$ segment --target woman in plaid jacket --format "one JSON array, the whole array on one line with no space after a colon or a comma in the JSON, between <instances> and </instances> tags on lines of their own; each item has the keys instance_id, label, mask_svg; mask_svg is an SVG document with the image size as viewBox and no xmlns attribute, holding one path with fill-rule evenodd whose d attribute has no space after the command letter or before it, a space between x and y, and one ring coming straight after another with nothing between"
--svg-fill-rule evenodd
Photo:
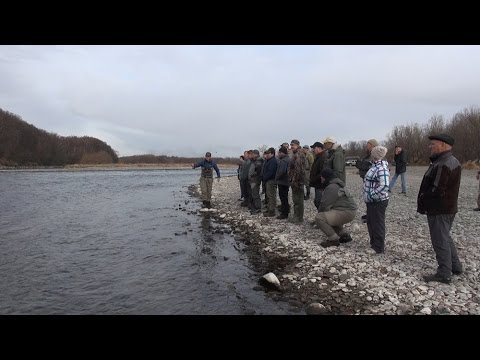
<instances>
[{"instance_id":1,"label":"woman in plaid jacket","mask_svg":"<svg viewBox=\"0 0 480 360\"><path fill-rule=\"evenodd\" d=\"M384 253L385 247L385 214L389 199L389 181L390 175L387 161L383 160L387 152L387 148L380 146L376 146L371 151L371 155L373 164L366 174L364 180L363 195L367 208L367 223L371 247L376 254L380 254Z\"/></svg>"}]
</instances>

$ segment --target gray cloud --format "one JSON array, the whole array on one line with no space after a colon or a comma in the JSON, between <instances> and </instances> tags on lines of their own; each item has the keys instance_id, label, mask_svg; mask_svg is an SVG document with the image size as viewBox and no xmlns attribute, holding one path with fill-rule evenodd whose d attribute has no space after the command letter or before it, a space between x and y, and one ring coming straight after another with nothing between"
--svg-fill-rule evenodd
<instances>
[{"instance_id":1,"label":"gray cloud","mask_svg":"<svg viewBox=\"0 0 480 360\"><path fill-rule=\"evenodd\" d=\"M480 91L480 47L476 46L0 46L0 107L14 113L38 127L61 135L94 136L104 140L122 155L149 153L185 156L198 156L208 150L219 156L238 156L243 150L264 144L276 147L282 142L297 138L308 145L331 134L341 142L371 138L384 139L393 126L416 122L425 123L436 113L448 118L467 107L479 105L477 95Z\"/></svg>"}]
</instances>

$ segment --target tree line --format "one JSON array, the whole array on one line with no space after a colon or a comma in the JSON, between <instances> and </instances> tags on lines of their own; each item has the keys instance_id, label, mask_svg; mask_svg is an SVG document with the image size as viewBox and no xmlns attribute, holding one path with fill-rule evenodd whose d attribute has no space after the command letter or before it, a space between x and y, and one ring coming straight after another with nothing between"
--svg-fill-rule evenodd
<instances>
[{"instance_id":1,"label":"tree line","mask_svg":"<svg viewBox=\"0 0 480 360\"><path fill-rule=\"evenodd\" d=\"M161 155L157 156L150 154L146 154L142 155L137 155L121 157L119 159L119 163L130 164L190 164L195 163L201 160L203 158L194 157L196 158L189 157L185 157L169 156ZM219 158L215 157L214 159L217 164L238 164L239 160L236 158L227 157L225 158Z\"/></svg>"},{"instance_id":2,"label":"tree line","mask_svg":"<svg viewBox=\"0 0 480 360\"><path fill-rule=\"evenodd\" d=\"M430 152L428 146L430 141L428 138L429 135L444 133L451 135L455 140L455 144L453 148L453 153L461 163L474 162L480 163L480 108L476 107L471 107L457 113L447 122L441 115L433 115L429 120L427 124L422 125L417 123L395 126L392 131L388 134L386 141L380 141L380 143L389 149L387 156L388 161L392 161L394 156L394 149L397 145L405 149L408 156L408 163L413 164L424 165L429 163ZM366 140L361 141L351 141L343 145L347 156L365 157Z\"/></svg>"},{"instance_id":3,"label":"tree line","mask_svg":"<svg viewBox=\"0 0 480 360\"><path fill-rule=\"evenodd\" d=\"M118 163L118 156L114 150L104 142L98 139L86 136L80 137L73 136L63 137L53 133L49 133L44 130L39 129L23 120L18 116L12 113L0 109L0 165L7 166L62 166L70 164L95 164Z\"/></svg>"},{"instance_id":4,"label":"tree line","mask_svg":"<svg viewBox=\"0 0 480 360\"><path fill-rule=\"evenodd\" d=\"M53 133L49 133L23 121L18 115L0 109L0 165L9 166L62 166L70 164L104 164L121 162L127 164L179 164L196 162L202 158L196 158L146 154L142 155L128 156L119 158L116 152L106 143L98 139L86 136L80 137L73 136L63 137ZM457 113L447 122L441 115L433 115L426 124L412 124L395 126L391 132L387 134L386 140L379 142L388 148L387 160L392 161L396 144L403 147L407 152L409 164L429 164L428 136L432 134L447 133L455 138L453 153L461 163L472 162L480 163L480 107L471 107ZM346 156L364 157L367 139L359 141L350 141L342 145L345 150ZM225 157L227 158L215 158L218 164L238 164L238 158Z\"/></svg>"}]
</instances>

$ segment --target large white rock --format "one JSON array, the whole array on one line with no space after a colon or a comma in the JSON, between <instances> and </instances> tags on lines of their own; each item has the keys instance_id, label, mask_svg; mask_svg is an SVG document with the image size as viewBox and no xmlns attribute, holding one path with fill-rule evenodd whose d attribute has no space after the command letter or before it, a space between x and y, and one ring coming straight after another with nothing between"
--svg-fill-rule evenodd
<instances>
[{"instance_id":1,"label":"large white rock","mask_svg":"<svg viewBox=\"0 0 480 360\"><path fill-rule=\"evenodd\" d=\"M308 315L320 315L327 314L328 312L328 311L323 304L319 303L312 303L307 306L306 310L305 310Z\"/></svg>"},{"instance_id":2,"label":"large white rock","mask_svg":"<svg viewBox=\"0 0 480 360\"><path fill-rule=\"evenodd\" d=\"M202 208L198 211L203 212L218 212L218 210L213 208Z\"/></svg>"},{"instance_id":3,"label":"large white rock","mask_svg":"<svg viewBox=\"0 0 480 360\"><path fill-rule=\"evenodd\" d=\"M273 287L280 290L281 289L281 285L278 279L274 273L270 272L269 272L262 277L264 283L270 284Z\"/></svg>"},{"instance_id":4,"label":"large white rock","mask_svg":"<svg viewBox=\"0 0 480 360\"><path fill-rule=\"evenodd\" d=\"M430 315L431 313L431 309L427 307L423 308L421 311L421 313L424 314Z\"/></svg>"}]
</instances>

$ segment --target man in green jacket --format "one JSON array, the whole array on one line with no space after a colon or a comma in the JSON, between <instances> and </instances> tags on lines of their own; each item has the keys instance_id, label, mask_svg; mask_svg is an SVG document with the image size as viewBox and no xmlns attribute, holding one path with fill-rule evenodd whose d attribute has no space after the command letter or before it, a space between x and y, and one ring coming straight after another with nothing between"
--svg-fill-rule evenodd
<instances>
[{"instance_id":1,"label":"man in green jacket","mask_svg":"<svg viewBox=\"0 0 480 360\"><path fill-rule=\"evenodd\" d=\"M344 150L334 137L330 136L325 139L323 143L325 147L328 152L327 158L323 167L332 169L336 177L346 183L345 164L345 154Z\"/></svg>"},{"instance_id":2,"label":"man in green jacket","mask_svg":"<svg viewBox=\"0 0 480 360\"><path fill-rule=\"evenodd\" d=\"M305 151L306 162L305 163L305 183L306 193L304 197L304 200L309 200L310 196L310 172L314 159L313 153L310 151L310 147L308 145L304 145L303 148Z\"/></svg>"},{"instance_id":3,"label":"man in green jacket","mask_svg":"<svg viewBox=\"0 0 480 360\"><path fill-rule=\"evenodd\" d=\"M320 244L324 247L338 246L342 243L348 242L352 240L351 236L343 230L343 225L352 221L355 217L357 209L357 205L351 195L346 191L344 182L336 177L331 169L327 168L321 172L322 182L325 186L318 211L319 211L315 219L316 225L327 235L327 239Z\"/></svg>"}]
</instances>

